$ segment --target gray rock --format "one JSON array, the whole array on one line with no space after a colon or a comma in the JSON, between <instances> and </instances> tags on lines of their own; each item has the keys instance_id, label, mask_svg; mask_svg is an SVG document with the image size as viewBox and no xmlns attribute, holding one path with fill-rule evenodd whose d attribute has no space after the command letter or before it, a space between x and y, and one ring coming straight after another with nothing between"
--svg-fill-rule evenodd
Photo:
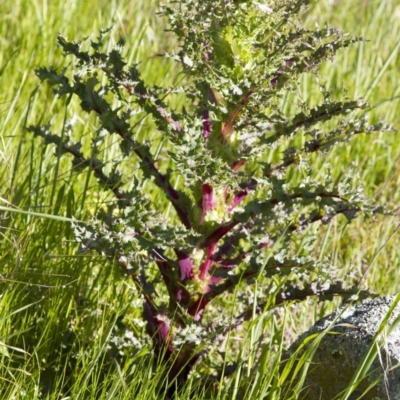
<instances>
[{"instance_id":1,"label":"gray rock","mask_svg":"<svg viewBox=\"0 0 400 400\"><path fill-rule=\"evenodd\" d=\"M308 331L299 337L288 350L288 355L292 354L309 335L322 332L328 330L316 351L308 371L304 387L304 397L299 397L309 400L331 400L347 387L383 320L387 314L395 297L385 297L366 300L360 305L340 309L319 321ZM400 302L395 308L389 319L388 324L379 336L382 345L370 368L366 378L360 383L348 399L353 400L360 398L364 400L400 400L400 368L393 368L400 366L400 327L396 318L400 318ZM379 382L363 396L364 391L378 378Z\"/></svg>"}]
</instances>

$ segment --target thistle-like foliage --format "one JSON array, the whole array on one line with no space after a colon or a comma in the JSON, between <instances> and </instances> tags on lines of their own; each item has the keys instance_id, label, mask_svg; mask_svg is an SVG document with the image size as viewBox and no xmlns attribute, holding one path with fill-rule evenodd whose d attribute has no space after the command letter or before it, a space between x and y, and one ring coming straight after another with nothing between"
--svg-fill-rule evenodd
<instances>
[{"instance_id":1,"label":"thistle-like foliage","mask_svg":"<svg viewBox=\"0 0 400 400\"><path fill-rule=\"evenodd\" d=\"M317 74L319 65L359 39L353 39L330 27L313 30L304 29L298 18L309 2L305 0L277 1L267 5L248 0L180 0L162 10L180 46L176 53L165 55L174 60L183 79L181 88L164 88L148 85L142 78L136 65L127 65L122 56L124 42L119 41L111 51L104 51L104 38L109 32L103 31L96 41L73 42L60 35L57 42L75 61L71 70L37 69L37 76L53 87L57 97L78 97L82 110L97 116L97 129L92 133L91 156L85 156L79 143L71 143L72 124L65 127L61 137L51 133L51 126L31 126L29 130L57 148L56 154L70 154L78 171L89 167L103 190L113 192L116 208L86 224L76 224L76 236L83 246L115 258L143 295L145 319L157 353L173 363L172 377L185 377L191 368L204 354L208 320L205 313L225 293L235 291L239 305L236 320L221 309L213 331L224 334L267 306L314 295L324 299L333 295L351 296L359 293L357 287L346 287L335 279L335 271L328 260L316 261L312 258L312 240L303 242L301 249L296 245L301 232L313 224L326 223L340 214L350 220L360 212L377 211L357 187L352 187L350 176L337 183L331 179L328 166L318 173L312 170L313 160L323 157L337 144L346 142L357 134L390 129L383 124L369 125L367 116L368 106L362 99L332 99L328 90L321 84L321 99L312 107L299 98L297 83L303 73ZM120 157L106 168L100 154L105 135L115 136L120 144ZM140 116L150 117L155 131L144 138L135 124ZM257 281L265 296L258 296L259 305L249 308L248 287ZM178 92L185 97L185 108L173 110L167 100L170 92ZM164 157L160 157L149 141L161 135ZM286 99L291 99L290 112L285 111ZM197 334L181 339L188 329ZM171 212L165 210L166 201L170 204ZM135 165L129 172L126 165Z\"/></svg>"}]
</instances>

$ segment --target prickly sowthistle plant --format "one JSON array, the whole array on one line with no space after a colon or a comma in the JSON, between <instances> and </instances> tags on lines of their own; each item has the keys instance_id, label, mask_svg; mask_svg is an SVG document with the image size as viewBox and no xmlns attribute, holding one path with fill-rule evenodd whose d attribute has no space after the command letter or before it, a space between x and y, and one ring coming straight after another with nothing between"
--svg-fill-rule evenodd
<instances>
[{"instance_id":1,"label":"prickly sowthistle plant","mask_svg":"<svg viewBox=\"0 0 400 400\"><path fill-rule=\"evenodd\" d=\"M91 169L103 190L112 192L116 199L114 209L85 224L76 224L76 235L85 247L113 257L135 283L143 298L144 317L157 354L172 365L169 377L183 380L212 344L224 339L229 331L266 309L266 304L275 305L313 295L325 300L333 295L350 296L359 293L357 287L346 287L335 278L334 268L325 260L316 262L312 257L312 241L299 243L301 232L313 224L326 223L340 214L351 220L360 212L376 211L359 189L352 187L350 178L334 184L327 167L319 176L312 170L313 160L339 143L346 142L357 134L388 129L383 124L369 125L363 112L369 109L363 100L333 100L324 85L320 85L321 99L318 105L310 106L299 99L297 85L300 75L310 73L318 76L316 71L321 62L332 58L337 51L357 41L330 27L308 30L301 26L298 16L308 4L307 0L284 0L261 5L251 0L182 0L162 9L180 43L180 52L166 55L180 65L182 87L164 88L148 85L142 79L136 66L127 66L121 54L124 44L121 39L110 52L103 51L104 30L96 41L75 43L59 35L58 44L76 60L71 78L53 68L37 69L38 77L53 86L56 96L79 97L83 111L96 114L98 129L92 132L91 156L85 156L80 142L71 143L72 123L64 127L62 136L52 134L50 126L30 126L30 131L56 147L58 153L72 154L75 170ZM213 312L222 296L235 291L238 314L232 319L230 312L220 312L212 324L205 311ZM99 158L106 134L119 138L121 155L107 165ZM185 98L185 107L172 111L166 100L169 93L178 93ZM153 121L155 135L143 138L137 123L147 117ZM251 304L249 286L258 281L257 306ZM283 111L288 98L293 99L290 114ZM215 333L214 341L204 340L211 330ZM154 148L154 140L160 133L158 147Z\"/></svg>"}]
</instances>

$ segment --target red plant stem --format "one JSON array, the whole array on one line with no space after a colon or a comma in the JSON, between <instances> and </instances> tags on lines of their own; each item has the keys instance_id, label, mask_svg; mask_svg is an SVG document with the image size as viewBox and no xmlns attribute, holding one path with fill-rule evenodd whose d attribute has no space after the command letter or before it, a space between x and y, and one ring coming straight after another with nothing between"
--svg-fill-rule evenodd
<instances>
[{"instance_id":1,"label":"red plant stem","mask_svg":"<svg viewBox=\"0 0 400 400\"><path fill-rule=\"evenodd\" d=\"M178 259L180 270L180 278L181 282L185 281L185 280L193 278L193 265L191 260L188 254L187 253L183 251L178 249L174 249L176 255Z\"/></svg>"},{"instance_id":2,"label":"red plant stem","mask_svg":"<svg viewBox=\"0 0 400 400\"><path fill-rule=\"evenodd\" d=\"M248 191L246 190L241 192L240 192L234 196L232 203L230 207L228 207L228 211L231 212L244 198L248 195Z\"/></svg>"},{"instance_id":3,"label":"red plant stem","mask_svg":"<svg viewBox=\"0 0 400 400\"><path fill-rule=\"evenodd\" d=\"M120 129L117 124L113 123L113 131L119 135L130 144L134 147L134 152L138 157L149 169L149 170L154 177L158 187L160 187L168 197L177 213L179 218L182 223L187 229L191 228L190 220L186 212L182 209L178 203L180 197L179 193L175 190L169 182L166 176L159 172L160 171L156 168L154 160L152 160L148 154L143 154L140 147L135 147L136 144L128 134ZM93 109L98 115L102 115L102 111L94 105Z\"/></svg>"},{"instance_id":4,"label":"red plant stem","mask_svg":"<svg viewBox=\"0 0 400 400\"><path fill-rule=\"evenodd\" d=\"M201 318L206 306L211 300L203 296L197 300L196 301L188 310L188 314L192 316L195 321L199 321Z\"/></svg>"},{"instance_id":5,"label":"red plant stem","mask_svg":"<svg viewBox=\"0 0 400 400\"><path fill-rule=\"evenodd\" d=\"M203 225L204 219L208 211L211 211L215 209L215 206L214 195L212 187L208 184L203 184L202 187L202 211L200 219L199 225Z\"/></svg>"},{"instance_id":6,"label":"red plant stem","mask_svg":"<svg viewBox=\"0 0 400 400\"><path fill-rule=\"evenodd\" d=\"M203 281L205 280L211 267L212 263L212 256L214 252L216 247L216 243L213 243L208 246L206 257L203 263L200 268L199 279Z\"/></svg>"},{"instance_id":7,"label":"red plant stem","mask_svg":"<svg viewBox=\"0 0 400 400\"><path fill-rule=\"evenodd\" d=\"M167 177L161 173L159 171L155 166L153 161L147 156L142 155L139 149L135 149L134 151L141 160L143 162L147 165L150 171L155 178L156 185L162 189L163 189L168 198L171 202L179 218L182 223L187 229L191 229L191 224L188 216L186 212L182 209L178 203L180 196L177 190L173 188L169 182Z\"/></svg>"},{"instance_id":8,"label":"red plant stem","mask_svg":"<svg viewBox=\"0 0 400 400\"><path fill-rule=\"evenodd\" d=\"M204 109L203 112L203 134L204 138L208 138L211 134L211 123L209 113L210 112L206 109Z\"/></svg>"},{"instance_id":9,"label":"red plant stem","mask_svg":"<svg viewBox=\"0 0 400 400\"><path fill-rule=\"evenodd\" d=\"M235 226L239 224L239 221L238 221L234 219L232 221L226 224L220 226L205 239L200 245L201 248L204 248L208 247L213 244L215 245L225 234L232 230Z\"/></svg>"},{"instance_id":10,"label":"red plant stem","mask_svg":"<svg viewBox=\"0 0 400 400\"><path fill-rule=\"evenodd\" d=\"M140 92L128 85L119 77L115 75L111 74L111 76L127 90L130 94L134 93L138 95L141 100L148 100L153 102L152 108L154 112L155 110L161 118L173 126L175 130L179 131L183 130L182 129L181 125L171 117L168 116L164 108L157 104L161 102L156 100L152 101L147 93ZM143 87L145 83L141 82Z\"/></svg>"},{"instance_id":11,"label":"red plant stem","mask_svg":"<svg viewBox=\"0 0 400 400\"><path fill-rule=\"evenodd\" d=\"M224 137L230 136L233 132L234 128L234 125L241 111L257 88L256 87L251 89L250 90L240 102L236 109L231 113L229 114L228 119L223 125L221 132L221 135Z\"/></svg>"}]
</instances>

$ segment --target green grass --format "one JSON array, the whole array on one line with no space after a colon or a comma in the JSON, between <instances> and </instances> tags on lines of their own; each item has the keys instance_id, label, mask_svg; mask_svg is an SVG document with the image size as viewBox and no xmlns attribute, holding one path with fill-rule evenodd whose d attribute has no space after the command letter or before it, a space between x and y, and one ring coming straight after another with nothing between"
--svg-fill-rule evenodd
<instances>
[{"instance_id":1,"label":"green grass","mask_svg":"<svg viewBox=\"0 0 400 400\"><path fill-rule=\"evenodd\" d=\"M400 111L399 63L400 47L400 7L393 1L361 1L339 2L322 2L314 12L320 22L327 20L331 24L351 33L355 36L362 36L370 42L362 42L350 48L334 61L323 68L321 75L326 77L332 90L338 93L342 93L342 85L347 88L350 97L366 94L368 101L377 107L371 114L371 120L384 119L399 129ZM397 247L398 233L391 237L398 224L398 217L386 217L378 221L366 221L361 219L344 230L334 221L331 228L330 243L325 251L330 252L341 266L357 274L362 274L366 271L367 285L383 295L398 291L398 276L399 253ZM331 162L338 177L352 162L354 166L354 179L362 183L368 195L375 198L382 204L397 209L399 202L398 196L400 159L398 133L394 132L369 136L361 136L349 144L342 147L332 154ZM325 5L331 3L331 8ZM380 251L383 245L385 250Z\"/></svg>"},{"instance_id":2,"label":"green grass","mask_svg":"<svg viewBox=\"0 0 400 400\"><path fill-rule=\"evenodd\" d=\"M163 21L155 16L159 1L136 2L127 0L87 2L77 1L6 0L0 11L0 383L1 399L156 399L156 389L163 385L153 368L147 346L140 352L128 335L124 343L133 345L123 348L118 338L131 334L140 340L145 332L139 321L137 294L110 260L80 252L68 220L73 217L84 220L107 200L98 194L94 180L84 174L77 177L71 170L68 160L57 158L37 140L25 132L26 125L66 113L54 100L50 90L39 85L33 69L43 65L61 65L64 61L55 41L58 32L76 39L97 34L99 29L114 25L114 32L126 38L129 62L141 62L141 70L148 81L166 85L174 81L174 67L156 56L175 45L163 30ZM383 119L400 128L400 6L396 0L322 0L305 15L307 23L331 24L351 33L369 39L341 52L334 62L326 63L321 72L332 92L340 97L345 87L351 97L365 94L369 102L377 106L371 114L371 120ZM272 312L257 318L241 337L238 353L227 357L229 361L248 358L229 380L214 385L214 397L222 399L247 397L253 399L263 398L269 387L269 399L288 399L282 389L283 376L278 373L281 354L287 343L337 305L329 304L318 305L310 301L298 306ZM359 218L349 226L337 219L321 231L317 257L329 255L345 279L357 281L363 276L364 285L385 296L399 291L400 263L398 219L396 215L369 220ZM397 132L360 137L348 144L338 147L329 157L334 175L339 180L352 164L355 180L362 182L368 195L376 197L380 203L396 209L400 203L400 143ZM299 83L299 92L312 102L317 96L308 76ZM78 118L78 133L89 138L93 120ZM105 157L112 158L114 144L110 142ZM314 168L317 172L324 161L317 160ZM200 383L195 379L187 383L195 385ZM73 104L70 113L80 108ZM184 392L180 398L189 398ZM124 356L117 354L122 348Z\"/></svg>"}]
</instances>

